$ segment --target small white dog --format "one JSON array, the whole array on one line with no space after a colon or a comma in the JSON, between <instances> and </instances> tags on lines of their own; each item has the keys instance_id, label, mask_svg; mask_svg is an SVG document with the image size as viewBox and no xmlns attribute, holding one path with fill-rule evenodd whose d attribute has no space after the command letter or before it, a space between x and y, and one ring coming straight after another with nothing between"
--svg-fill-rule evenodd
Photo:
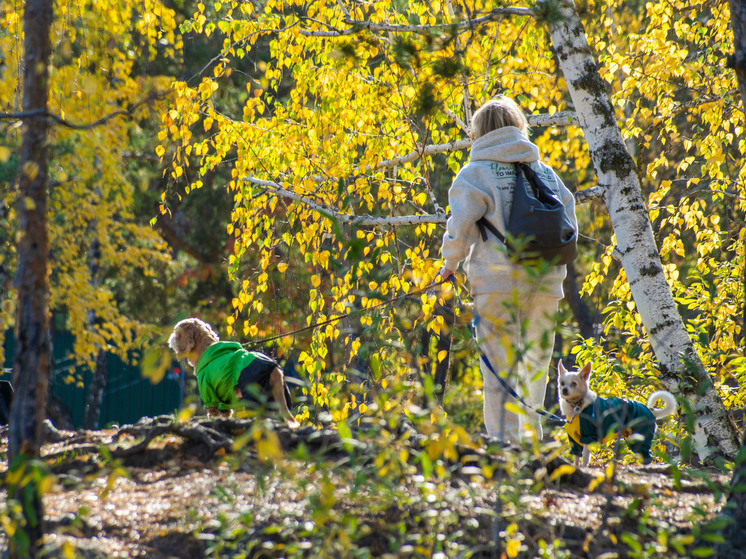
<instances>
[{"instance_id":1,"label":"small white dog","mask_svg":"<svg viewBox=\"0 0 746 559\"><path fill-rule=\"evenodd\" d=\"M674 413L677 407L676 400L671 393L663 390L654 392L648 399L647 405L615 397L607 398L599 398L588 384L591 374L591 363L586 364L580 372L568 372L560 361L558 368L558 393L560 410L567 419L566 427L572 446L571 452L575 457L575 464L579 465L582 453L582 467L588 467L590 457L589 444L608 440L620 434L627 440L629 448L634 452L641 455L644 464L652 462L650 451L656 428L655 420ZM659 399L664 405L661 409L653 407Z\"/></svg>"}]
</instances>

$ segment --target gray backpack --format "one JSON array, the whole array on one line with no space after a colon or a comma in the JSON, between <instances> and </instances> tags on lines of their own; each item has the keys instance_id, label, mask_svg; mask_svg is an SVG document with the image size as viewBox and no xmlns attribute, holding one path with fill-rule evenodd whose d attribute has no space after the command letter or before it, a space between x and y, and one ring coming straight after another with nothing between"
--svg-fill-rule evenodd
<instances>
[{"instance_id":1,"label":"gray backpack","mask_svg":"<svg viewBox=\"0 0 746 559\"><path fill-rule=\"evenodd\" d=\"M509 255L514 256L520 262L543 260L554 265L561 265L571 263L578 255L577 242L577 233L562 203L548 186L544 184L533 169L522 163L516 163L516 183L513 193L513 201L505 234L501 233L495 226L483 217L476 223L480 231L483 241L487 241L487 230L496 236L500 242L506 246ZM530 185L533 195L529 194L525 186L524 176Z\"/></svg>"}]
</instances>

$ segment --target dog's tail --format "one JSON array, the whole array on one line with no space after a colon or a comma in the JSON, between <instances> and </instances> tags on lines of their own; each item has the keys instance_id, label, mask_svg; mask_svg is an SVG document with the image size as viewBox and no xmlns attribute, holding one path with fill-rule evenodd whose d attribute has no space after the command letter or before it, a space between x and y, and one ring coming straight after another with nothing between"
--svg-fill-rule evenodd
<instances>
[{"instance_id":1,"label":"dog's tail","mask_svg":"<svg viewBox=\"0 0 746 559\"><path fill-rule=\"evenodd\" d=\"M646 407L650 408L656 419L662 418L672 414L676 411L677 405L675 398L670 392L663 390L654 392L648 399ZM662 408L656 408L654 407L658 400L661 400L664 404Z\"/></svg>"}]
</instances>

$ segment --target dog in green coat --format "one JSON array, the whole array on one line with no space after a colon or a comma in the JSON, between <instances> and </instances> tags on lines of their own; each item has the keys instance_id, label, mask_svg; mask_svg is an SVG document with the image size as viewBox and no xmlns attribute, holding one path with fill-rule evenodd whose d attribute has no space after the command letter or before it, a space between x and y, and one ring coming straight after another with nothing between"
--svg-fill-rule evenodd
<instances>
[{"instance_id":1,"label":"dog in green coat","mask_svg":"<svg viewBox=\"0 0 746 559\"><path fill-rule=\"evenodd\" d=\"M285 384L283 371L276 362L264 354L245 350L239 343L221 341L209 324L197 318L190 318L178 322L168 340L169 347L175 352L177 359L185 359L194 368L197 378L199 393L207 412L208 416L230 417L233 411L245 404L244 398L249 396L249 385L256 385L277 403L281 416L290 427L297 427L298 423L289 409L290 395Z\"/></svg>"},{"instance_id":2,"label":"dog in green coat","mask_svg":"<svg viewBox=\"0 0 746 559\"><path fill-rule=\"evenodd\" d=\"M582 467L588 467L590 457L589 444L607 441L619 435L626 439L630 450L642 456L643 463L647 464L653 461L650 452L656 428L656 420L674 413L677 407L675 397L669 392L661 390L652 393L646 405L617 397L601 398L588 386L591 373L591 363L586 364L579 372L568 372L561 361L558 366L558 393L560 410L567 419L566 427L572 447L571 453L575 458L576 466L580 463L582 453ZM664 403L663 408L653 408L659 399Z\"/></svg>"}]
</instances>

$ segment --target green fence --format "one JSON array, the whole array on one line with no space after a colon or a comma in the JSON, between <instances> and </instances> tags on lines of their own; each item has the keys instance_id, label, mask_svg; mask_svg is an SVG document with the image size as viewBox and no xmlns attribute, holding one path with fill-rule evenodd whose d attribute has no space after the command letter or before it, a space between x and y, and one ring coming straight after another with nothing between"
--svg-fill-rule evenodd
<instances>
[{"instance_id":1,"label":"green fence","mask_svg":"<svg viewBox=\"0 0 746 559\"><path fill-rule=\"evenodd\" d=\"M113 424L125 424L134 423L142 417L170 413L179 408L183 400L184 384L184 373L175 362L169 369L161 382L153 385L149 379L143 377L138 366L125 363L116 355L109 355L107 381L100 412L98 428ZM70 355L72 351L74 339L70 332L57 330L53 334L54 379L52 383L52 392L66 407L73 425L77 428L83 427L85 410L92 374L90 370L76 366ZM5 339L5 368L0 376L3 380L11 380L10 370L12 366L14 351L14 340L12 332L7 332Z\"/></svg>"}]
</instances>

